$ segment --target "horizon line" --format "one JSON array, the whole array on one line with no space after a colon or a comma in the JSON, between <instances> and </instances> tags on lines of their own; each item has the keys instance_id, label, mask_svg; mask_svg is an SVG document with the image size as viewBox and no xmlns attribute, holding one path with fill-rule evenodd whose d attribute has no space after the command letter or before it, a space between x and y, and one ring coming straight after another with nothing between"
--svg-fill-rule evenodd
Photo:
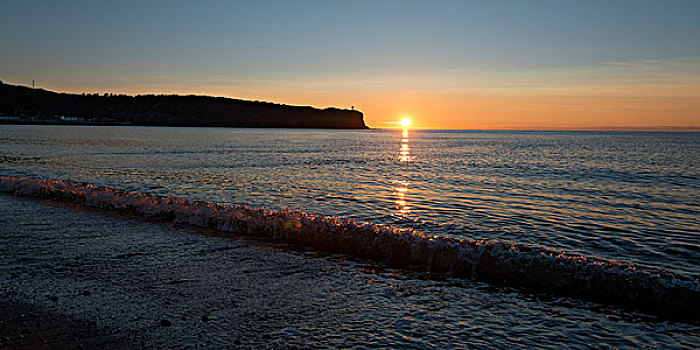
<instances>
[{"instance_id":1,"label":"horizon line","mask_svg":"<svg viewBox=\"0 0 700 350\"><path fill-rule=\"evenodd\" d=\"M486 127L464 128L442 128L420 127L411 127L406 129L410 130L441 131L531 131L535 132L539 131L546 132L571 131L582 132L660 132L685 133L700 133L700 126L664 126L630 127L622 126L600 127L592 126L590 127ZM406 128L397 127L377 128L369 126L373 130L401 130Z\"/></svg>"}]
</instances>

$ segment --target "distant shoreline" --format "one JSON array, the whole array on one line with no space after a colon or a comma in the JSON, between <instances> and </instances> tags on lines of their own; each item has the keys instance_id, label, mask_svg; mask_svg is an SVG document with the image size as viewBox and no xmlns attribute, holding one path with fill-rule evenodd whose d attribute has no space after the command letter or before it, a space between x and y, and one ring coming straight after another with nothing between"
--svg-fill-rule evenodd
<instances>
[{"instance_id":1,"label":"distant shoreline","mask_svg":"<svg viewBox=\"0 0 700 350\"><path fill-rule=\"evenodd\" d=\"M340 130L376 130L378 129L368 127L360 129L344 128L301 126L297 127L277 126L263 126L259 127L255 126L222 126L200 125L169 125L147 124L114 123L84 122L72 122L50 121L46 120L38 121L27 120L19 121L0 120L0 125L35 125L58 126L108 126L131 127L180 127L189 128L234 128L267 129L297 129Z\"/></svg>"},{"instance_id":2,"label":"distant shoreline","mask_svg":"<svg viewBox=\"0 0 700 350\"><path fill-rule=\"evenodd\" d=\"M279 128L359 129L369 129L365 123L363 113L353 108L343 109L332 107L321 109L309 106L288 105L262 101L253 101L220 97L189 95L149 95L81 94L61 93L0 82L0 124L86 125L123 125L156 126Z\"/></svg>"}]
</instances>

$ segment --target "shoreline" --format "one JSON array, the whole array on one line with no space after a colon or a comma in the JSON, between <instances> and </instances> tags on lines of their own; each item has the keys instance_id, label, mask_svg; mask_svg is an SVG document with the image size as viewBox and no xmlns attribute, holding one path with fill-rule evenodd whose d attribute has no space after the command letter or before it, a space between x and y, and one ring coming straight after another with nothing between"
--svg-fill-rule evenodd
<instances>
[{"instance_id":1,"label":"shoreline","mask_svg":"<svg viewBox=\"0 0 700 350\"><path fill-rule=\"evenodd\" d=\"M695 281L665 272L639 268L633 265L531 247L526 245L510 245L481 241L458 240L445 237L427 236L418 231L369 224L295 211L258 209L245 206L227 206L175 197L162 197L67 181L37 180L2 175L0 179L0 191L16 195L67 202L99 209L105 209L225 232L263 238L311 247L317 250L349 255L356 258L373 260L391 267L404 268L508 286L521 287L537 292L563 295L641 310L665 318L698 322L696 310L700 309L700 287Z\"/></svg>"},{"instance_id":2,"label":"shoreline","mask_svg":"<svg viewBox=\"0 0 700 350\"><path fill-rule=\"evenodd\" d=\"M377 130L366 125L364 128L328 127L317 127L301 126L297 127L293 126L224 126L202 125L179 125L157 124L142 124L106 123L95 123L73 122L31 121L14 121L0 120L0 125L37 125L60 126L110 126L133 127L181 127L204 128L239 128L262 129L302 129L325 130Z\"/></svg>"},{"instance_id":3,"label":"shoreline","mask_svg":"<svg viewBox=\"0 0 700 350\"><path fill-rule=\"evenodd\" d=\"M0 194L0 227L4 228L0 237L0 287L8 304L6 311L14 334L6 348L81 348L125 348L362 348L469 348L474 346L500 348L535 348L542 344L567 344L587 348L592 338L609 347L635 348L641 345L663 349L669 344L695 344L697 325L659 320L626 309L473 281L468 279L434 278L427 273L390 268L383 264L339 254L320 254L314 250L247 236L220 233L207 228L171 223L158 219L53 200ZM74 337L52 346L48 338L55 330ZM25 322L17 316L23 314L37 318L42 324ZM21 333L29 344L18 341Z\"/></svg>"}]
</instances>

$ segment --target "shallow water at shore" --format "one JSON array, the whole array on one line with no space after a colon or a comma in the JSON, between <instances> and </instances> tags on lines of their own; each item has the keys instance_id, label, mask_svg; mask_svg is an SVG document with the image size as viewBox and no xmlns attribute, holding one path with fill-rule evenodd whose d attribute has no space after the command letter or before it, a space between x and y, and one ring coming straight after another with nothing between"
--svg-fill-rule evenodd
<instances>
[{"instance_id":1,"label":"shallow water at shore","mask_svg":"<svg viewBox=\"0 0 700 350\"><path fill-rule=\"evenodd\" d=\"M212 235L210 231L181 227L101 212L80 210L70 206L0 194L0 285L4 301L21 301L53 314L93 323L102 333L134 341L140 346L163 348L193 347L230 348L233 344L242 348L349 347L392 348L468 347L487 346L491 348L601 348L692 348L700 342L698 326L680 323L658 322L614 308L565 298L528 294L521 291L460 279L439 281L422 278L409 272L383 268L368 262L347 259L339 255L324 256L262 241ZM161 326L163 320L169 321L171 326Z\"/></svg>"},{"instance_id":2,"label":"shallow water at shore","mask_svg":"<svg viewBox=\"0 0 700 350\"><path fill-rule=\"evenodd\" d=\"M700 311L700 283L681 276L613 261L595 259L527 246L426 235L418 231L391 226L363 223L299 211L258 209L247 206L227 206L204 201L194 201L172 196L158 196L67 181L31 179L24 177L0 176L0 192L73 204L85 209L93 208L158 220L163 223L177 223L210 230L223 234L239 235L308 247L317 251L344 254L357 259L369 259L387 266L438 274L444 277L456 277L526 288L547 294L574 296L588 300L622 305L671 320L697 321L697 316Z\"/></svg>"}]
</instances>

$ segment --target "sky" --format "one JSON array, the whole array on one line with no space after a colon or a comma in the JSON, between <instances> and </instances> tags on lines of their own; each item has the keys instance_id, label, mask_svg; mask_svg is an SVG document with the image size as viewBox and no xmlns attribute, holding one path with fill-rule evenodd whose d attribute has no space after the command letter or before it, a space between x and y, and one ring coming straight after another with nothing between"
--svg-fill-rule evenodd
<instances>
[{"instance_id":1,"label":"sky","mask_svg":"<svg viewBox=\"0 0 700 350\"><path fill-rule=\"evenodd\" d=\"M0 14L0 81L29 86L34 78L38 87L65 92L159 93L200 94L323 107L355 108L363 111L367 125L377 128L397 127L402 118L409 117L415 127L445 129L558 129L671 128L687 130L700 128L700 1L591 0L521 1L199 1L23 1L4 0Z\"/></svg>"}]
</instances>

